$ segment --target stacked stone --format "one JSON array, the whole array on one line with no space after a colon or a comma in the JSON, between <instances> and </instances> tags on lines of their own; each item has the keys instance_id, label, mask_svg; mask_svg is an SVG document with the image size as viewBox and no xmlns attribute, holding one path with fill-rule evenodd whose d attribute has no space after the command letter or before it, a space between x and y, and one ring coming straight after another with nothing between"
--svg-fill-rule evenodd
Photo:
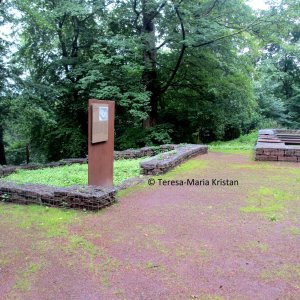
<instances>
[{"instance_id":1,"label":"stacked stone","mask_svg":"<svg viewBox=\"0 0 300 300\"><path fill-rule=\"evenodd\" d=\"M293 130L273 130L270 129L266 130L260 130L258 139L255 150L255 159L258 161L279 161L296 162L300 162L300 145L286 145L283 141L278 138L277 133L299 133L299 131Z\"/></svg>"},{"instance_id":2,"label":"stacked stone","mask_svg":"<svg viewBox=\"0 0 300 300\"><path fill-rule=\"evenodd\" d=\"M65 188L59 188L43 185L25 184L27 185L19 185L9 182L0 181L0 200L4 202L12 202L22 204L38 204L42 205L78 209L97 210L110 205L116 201L116 190L113 188L103 188L91 186L85 187L76 187L76 186Z\"/></svg>"},{"instance_id":3,"label":"stacked stone","mask_svg":"<svg viewBox=\"0 0 300 300\"><path fill-rule=\"evenodd\" d=\"M130 159L139 158L147 156L153 156L157 154L157 152L164 152L172 150L176 148L176 145L168 144L164 145L163 145L156 147L157 146L149 147L145 147L138 149L129 149L122 151L116 151L114 152L114 156L115 160L122 159Z\"/></svg>"},{"instance_id":4,"label":"stacked stone","mask_svg":"<svg viewBox=\"0 0 300 300\"><path fill-rule=\"evenodd\" d=\"M152 159L144 161L140 163L141 170L141 174L146 175L154 175L163 174L167 172L180 164L190 158L197 155L204 154L208 153L208 147L204 145L192 145L188 144L180 147L179 146L175 148L175 152L165 153L156 155Z\"/></svg>"},{"instance_id":5,"label":"stacked stone","mask_svg":"<svg viewBox=\"0 0 300 300\"><path fill-rule=\"evenodd\" d=\"M268 144L264 146L260 145L260 148L256 148L256 154L255 159L258 161L283 161L296 162L300 162L300 149L292 149L286 148L290 146L286 146L283 148L270 148ZM278 144L277 147L279 147Z\"/></svg>"}]
</instances>

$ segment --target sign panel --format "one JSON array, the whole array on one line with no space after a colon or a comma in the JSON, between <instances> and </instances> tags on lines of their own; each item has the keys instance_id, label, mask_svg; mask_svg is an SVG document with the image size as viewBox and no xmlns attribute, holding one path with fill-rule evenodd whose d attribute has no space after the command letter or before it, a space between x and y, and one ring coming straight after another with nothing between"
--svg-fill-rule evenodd
<instances>
[{"instance_id":1,"label":"sign panel","mask_svg":"<svg viewBox=\"0 0 300 300\"><path fill-rule=\"evenodd\" d=\"M105 142L108 140L108 119L109 121L108 112L108 105L104 104L92 104L92 143L96 143Z\"/></svg>"},{"instance_id":2,"label":"sign panel","mask_svg":"<svg viewBox=\"0 0 300 300\"><path fill-rule=\"evenodd\" d=\"M114 125L115 105L114 101L91 99L89 99L88 104L88 184L90 185L104 187L113 187L113 174L114 152Z\"/></svg>"}]
</instances>

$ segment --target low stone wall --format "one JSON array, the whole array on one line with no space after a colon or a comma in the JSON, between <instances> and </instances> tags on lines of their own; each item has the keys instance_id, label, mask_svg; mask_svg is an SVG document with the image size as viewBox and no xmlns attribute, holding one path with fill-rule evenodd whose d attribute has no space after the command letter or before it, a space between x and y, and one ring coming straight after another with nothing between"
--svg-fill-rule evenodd
<instances>
[{"instance_id":1,"label":"low stone wall","mask_svg":"<svg viewBox=\"0 0 300 300\"><path fill-rule=\"evenodd\" d=\"M255 159L258 161L283 161L296 162L300 162L300 145L287 145L282 141L280 139L277 135L277 132L281 134L285 132L290 133L300 133L300 131L292 130L293 131L285 130L287 131L281 130L269 129L267 130L260 130L258 139L255 150Z\"/></svg>"},{"instance_id":2,"label":"low stone wall","mask_svg":"<svg viewBox=\"0 0 300 300\"><path fill-rule=\"evenodd\" d=\"M0 201L5 202L12 202L22 204L35 204L58 207L78 209L97 210L110 205L116 201L116 189L112 188L102 188L90 186L84 187L76 187L76 186L65 188L52 187L44 185L30 184L19 185L11 182L0 181Z\"/></svg>"},{"instance_id":3,"label":"low stone wall","mask_svg":"<svg viewBox=\"0 0 300 300\"><path fill-rule=\"evenodd\" d=\"M177 166L188 159L194 156L202 154L206 154L208 151L208 147L204 145L194 145L188 144L186 145L180 145L176 147L174 151L159 154L148 160L142 161L140 164L141 170L141 174L146 175L156 175L165 173L170 170Z\"/></svg>"},{"instance_id":4,"label":"low stone wall","mask_svg":"<svg viewBox=\"0 0 300 300\"><path fill-rule=\"evenodd\" d=\"M139 149L130 149L122 151L116 151L114 152L114 156L115 160L122 159L131 159L144 157L149 156L154 156L161 152L166 152L172 150L174 150L177 146L178 145L168 144L164 144L166 145L148 147L144 147Z\"/></svg>"}]
</instances>

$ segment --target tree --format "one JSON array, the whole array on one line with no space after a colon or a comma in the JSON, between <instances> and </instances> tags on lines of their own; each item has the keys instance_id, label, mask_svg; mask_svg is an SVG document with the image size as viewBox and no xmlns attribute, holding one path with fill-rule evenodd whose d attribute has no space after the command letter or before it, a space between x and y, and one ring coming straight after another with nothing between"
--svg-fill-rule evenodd
<instances>
[{"instance_id":1,"label":"tree","mask_svg":"<svg viewBox=\"0 0 300 300\"><path fill-rule=\"evenodd\" d=\"M261 111L264 116L275 120L281 125L295 128L299 127L300 109L299 100L300 102L300 72L299 63L300 52L299 50L300 36L299 15L295 12L299 11L299 3L292 1L283 1L276 9L280 18L269 27L267 32L263 32L263 36L265 43L263 54L257 63L257 69L258 73L256 83L256 91ZM269 31L270 35L266 36Z\"/></svg>"},{"instance_id":2,"label":"tree","mask_svg":"<svg viewBox=\"0 0 300 300\"><path fill-rule=\"evenodd\" d=\"M7 92L7 83L8 71L4 60L6 56L9 43L0 35L0 111L1 115L0 120L0 165L4 165L7 163L6 159L4 143L4 137L3 139L4 133L5 122L9 109L8 105ZM3 26L7 21L9 17L7 10L9 9L7 4L0 3L0 26Z\"/></svg>"},{"instance_id":3,"label":"tree","mask_svg":"<svg viewBox=\"0 0 300 300\"><path fill-rule=\"evenodd\" d=\"M12 60L15 77L14 96L10 106L11 117L21 106L24 113L21 118L5 131L11 135L6 139L10 146L14 144L14 137L24 144L30 143L33 156L40 160L53 160L73 156L84 156L87 151L87 103L88 98L112 99L116 101L116 145L117 149L172 142L197 142L233 138L254 128L261 114L267 117L283 116L286 120L287 109L296 111L297 82L289 80L295 92L286 102L275 93L275 84L269 75L273 63L267 63L259 49L277 42L282 47L280 40L281 33L275 34L277 25L278 32L284 32L289 26L276 21L275 15L287 15L284 6L272 8L266 13L256 15L243 1L235 0L226 1L210 0L201 1L163 0L121 0L117 1L91 0L15 0L14 4L21 16L19 22L21 44L17 53ZM272 82L274 86L273 97L263 89ZM253 79L255 75L257 79L255 83L259 108L253 93ZM297 18L289 8L289 18ZM273 105L284 104L271 112ZM253 67L258 66L255 74ZM270 98L274 100L271 106Z\"/></svg>"},{"instance_id":4,"label":"tree","mask_svg":"<svg viewBox=\"0 0 300 300\"><path fill-rule=\"evenodd\" d=\"M149 116L144 122L144 127L149 127L153 126L157 123L158 113L158 107L163 96L173 84L188 49L194 49L207 46L214 43L219 43L225 39L236 35L250 28L253 24L251 17L250 8L238 1L228 1L228 3L217 1L181 1L133 0L128 3L120 1L116 6L115 14L119 9L125 19L120 16L120 22L127 24L134 31L129 34L134 34L140 38L141 46L137 48L142 50L140 54L143 60L142 64L144 69L142 76L146 91L150 94L150 109ZM165 61L160 62L161 57L166 58L165 52L169 52L174 60L174 55L176 52L177 57L174 61L173 66L169 66L168 70L164 70ZM126 4L129 12L124 14Z\"/></svg>"},{"instance_id":5,"label":"tree","mask_svg":"<svg viewBox=\"0 0 300 300\"><path fill-rule=\"evenodd\" d=\"M16 1L15 6L22 14L20 22L22 30L21 34L22 42L21 46L13 61L16 65L23 69L26 79L19 83L19 93L26 96L28 105L37 108L38 116L43 111L42 115L51 117L50 121L43 117L39 120L41 124L34 124L30 119L27 123L33 126L29 129L31 144L36 151L46 152L46 159L53 160L73 156L85 156L87 149L86 135L87 131L87 122L86 101L88 94L79 88L79 82L87 71L88 62L93 55L92 50L96 37L101 34L101 22L100 18L103 7L103 0L87 1L35 0L37 1Z\"/></svg>"}]
</instances>

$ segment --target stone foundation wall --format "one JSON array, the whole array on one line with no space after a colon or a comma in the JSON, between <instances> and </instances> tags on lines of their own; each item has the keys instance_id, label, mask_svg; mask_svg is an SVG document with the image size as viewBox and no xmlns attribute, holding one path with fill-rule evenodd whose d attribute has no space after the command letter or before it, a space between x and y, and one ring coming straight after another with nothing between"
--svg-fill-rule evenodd
<instances>
[{"instance_id":1,"label":"stone foundation wall","mask_svg":"<svg viewBox=\"0 0 300 300\"><path fill-rule=\"evenodd\" d=\"M183 146L177 146L173 151L165 153L159 154L148 160L140 162L141 174L146 175L154 175L163 174L167 172L180 164L190 158L197 155L204 154L208 153L208 147L203 145L192 145L188 144Z\"/></svg>"},{"instance_id":2,"label":"stone foundation wall","mask_svg":"<svg viewBox=\"0 0 300 300\"><path fill-rule=\"evenodd\" d=\"M255 151L255 159L258 161L277 161L296 162L300 162L300 145L287 145L278 138L276 134L279 133L300 133L300 131L292 130L273 130L267 129L269 130L260 130L258 139Z\"/></svg>"},{"instance_id":3,"label":"stone foundation wall","mask_svg":"<svg viewBox=\"0 0 300 300\"><path fill-rule=\"evenodd\" d=\"M256 154L255 159L258 161L285 161L296 162L300 162L300 148L299 150L291 149L261 148L257 148L256 150Z\"/></svg>"},{"instance_id":4,"label":"stone foundation wall","mask_svg":"<svg viewBox=\"0 0 300 300\"><path fill-rule=\"evenodd\" d=\"M169 144L165 144L165 145L149 147L145 147L138 149L130 149L122 151L116 151L114 152L114 156L115 160L122 159L131 159L144 157L149 156L154 156L161 152L165 152L173 150L177 147L177 145Z\"/></svg>"},{"instance_id":5,"label":"stone foundation wall","mask_svg":"<svg viewBox=\"0 0 300 300\"><path fill-rule=\"evenodd\" d=\"M113 188L102 188L89 186L87 187L76 187L76 186L65 188L60 188L43 185L29 184L21 185L13 184L15 183L0 181L0 201L5 202L10 202L22 204L36 204L57 207L92 210L97 210L110 205L116 201L116 190Z\"/></svg>"}]
</instances>

